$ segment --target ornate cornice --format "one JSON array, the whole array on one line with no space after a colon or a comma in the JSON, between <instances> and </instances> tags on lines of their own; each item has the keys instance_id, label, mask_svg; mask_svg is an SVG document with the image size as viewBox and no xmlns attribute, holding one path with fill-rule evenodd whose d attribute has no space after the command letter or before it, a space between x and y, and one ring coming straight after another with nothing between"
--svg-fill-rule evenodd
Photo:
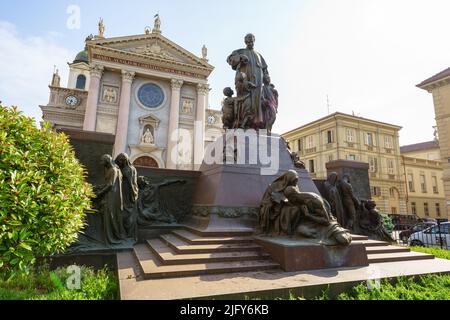
<instances>
[{"instance_id":1,"label":"ornate cornice","mask_svg":"<svg viewBox=\"0 0 450 320\"><path fill-rule=\"evenodd\" d=\"M95 64L90 67L90 73L91 77L96 77L101 78L104 70L104 68L103 66L98 64Z\"/></svg>"},{"instance_id":2,"label":"ornate cornice","mask_svg":"<svg viewBox=\"0 0 450 320\"><path fill-rule=\"evenodd\" d=\"M172 79L171 81L171 85L172 89L179 90L180 90L183 84L183 80L176 79Z\"/></svg>"},{"instance_id":3,"label":"ornate cornice","mask_svg":"<svg viewBox=\"0 0 450 320\"><path fill-rule=\"evenodd\" d=\"M210 89L208 84L197 84L197 93L203 95L207 95L209 93Z\"/></svg>"},{"instance_id":4,"label":"ornate cornice","mask_svg":"<svg viewBox=\"0 0 450 320\"><path fill-rule=\"evenodd\" d=\"M135 76L135 72L128 71L126 70L122 70L122 81L128 82L132 82L133 81Z\"/></svg>"},{"instance_id":5,"label":"ornate cornice","mask_svg":"<svg viewBox=\"0 0 450 320\"><path fill-rule=\"evenodd\" d=\"M155 39L166 45L171 48L182 56L194 61L198 64L198 66L207 70L211 73L214 67L202 59L193 54L160 34L156 33L148 33L150 34L145 34L112 38L99 40L99 39L92 40L87 42L88 47L95 47L110 48L105 45L111 45L142 41ZM190 64L189 64L191 66L195 66Z\"/></svg>"}]
</instances>

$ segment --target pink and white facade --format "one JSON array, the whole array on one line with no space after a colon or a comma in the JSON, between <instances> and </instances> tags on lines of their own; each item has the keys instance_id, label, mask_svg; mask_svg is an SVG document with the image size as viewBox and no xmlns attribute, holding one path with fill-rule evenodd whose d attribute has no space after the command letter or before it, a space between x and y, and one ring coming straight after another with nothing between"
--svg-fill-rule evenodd
<instances>
[{"instance_id":1,"label":"pink and white facade","mask_svg":"<svg viewBox=\"0 0 450 320\"><path fill-rule=\"evenodd\" d=\"M115 135L114 156L122 152L128 153L133 163L153 167L173 169L196 169L202 161L205 145L222 134L221 111L207 109L209 92L208 78L214 68L207 61L205 51L202 58L196 56L164 37L158 28L140 35L108 38L97 36L86 39L86 50L78 54L74 62L69 64L70 72L67 88L61 88L58 74L54 75L50 90L50 99L48 105L41 106L44 121L52 123L55 129L61 128L78 129Z\"/></svg>"}]
</instances>

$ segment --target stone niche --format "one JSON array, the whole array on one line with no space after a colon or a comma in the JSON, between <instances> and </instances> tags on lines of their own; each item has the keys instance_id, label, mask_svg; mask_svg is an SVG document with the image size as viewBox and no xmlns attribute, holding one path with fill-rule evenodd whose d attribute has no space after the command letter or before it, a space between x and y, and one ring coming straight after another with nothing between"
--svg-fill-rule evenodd
<instances>
[{"instance_id":1,"label":"stone niche","mask_svg":"<svg viewBox=\"0 0 450 320\"><path fill-rule=\"evenodd\" d=\"M331 172L335 172L338 174L338 178L341 179L345 175L349 175L353 189L354 194L357 198L361 199L370 200L371 196L369 174L369 164L367 163L360 162L348 160L337 160L326 163L327 174L328 176Z\"/></svg>"},{"instance_id":2,"label":"stone niche","mask_svg":"<svg viewBox=\"0 0 450 320\"><path fill-rule=\"evenodd\" d=\"M104 154L112 154L113 147L115 139L115 135L95 132L90 132L72 129L58 129L57 132L62 132L69 136L70 142L75 152L77 158L86 169L88 174L87 177L87 181L93 185L100 185L104 183L103 169L99 161Z\"/></svg>"}]
</instances>

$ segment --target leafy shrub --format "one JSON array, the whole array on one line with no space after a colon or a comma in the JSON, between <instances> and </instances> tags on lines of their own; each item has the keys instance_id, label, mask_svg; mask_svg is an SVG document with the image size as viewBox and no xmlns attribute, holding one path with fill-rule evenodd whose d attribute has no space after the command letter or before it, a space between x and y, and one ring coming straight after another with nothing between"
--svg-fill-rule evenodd
<instances>
[{"instance_id":1,"label":"leafy shrub","mask_svg":"<svg viewBox=\"0 0 450 320\"><path fill-rule=\"evenodd\" d=\"M395 226L394 225L392 219L389 215L385 214L381 214L381 215L383 219L383 223L386 230L390 233L392 233L394 229Z\"/></svg>"},{"instance_id":2,"label":"leafy shrub","mask_svg":"<svg viewBox=\"0 0 450 320\"><path fill-rule=\"evenodd\" d=\"M81 278L80 285L80 289L71 290L66 287L66 281L71 274L64 268L59 268L54 271L50 271L46 266L38 269L33 268L28 274L21 274L8 281L4 281L0 280L0 300L114 300L118 298L118 285L116 276L110 271L105 268L98 271L82 266L80 272Z\"/></svg>"},{"instance_id":3,"label":"leafy shrub","mask_svg":"<svg viewBox=\"0 0 450 320\"><path fill-rule=\"evenodd\" d=\"M53 254L63 251L67 246L76 241L78 234L84 225L84 212L90 208L91 186L84 181L84 170L76 158L66 136L50 131L49 126L45 123L42 130L36 127L33 119L23 115L13 107L5 107L0 105L0 268L7 271L4 275L10 277L19 272L27 271L28 267L35 262L35 257Z\"/></svg>"},{"instance_id":4,"label":"leafy shrub","mask_svg":"<svg viewBox=\"0 0 450 320\"><path fill-rule=\"evenodd\" d=\"M351 292L338 295L337 300L450 300L450 275L429 275L427 276L422 276L415 280L413 277L397 279L396 283L392 284L388 281L384 280L379 288L375 288L369 289L366 284L361 284L353 288Z\"/></svg>"},{"instance_id":5,"label":"leafy shrub","mask_svg":"<svg viewBox=\"0 0 450 320\"><path fill-rule=\"evenodd\" d=\"M450 249L431 248L425 247L419 247L413 246L415 247L410 247L410 248L412 251L421 252L434 255L437 258L445 259L450 260Z\"/></svg>"}]
</instances>

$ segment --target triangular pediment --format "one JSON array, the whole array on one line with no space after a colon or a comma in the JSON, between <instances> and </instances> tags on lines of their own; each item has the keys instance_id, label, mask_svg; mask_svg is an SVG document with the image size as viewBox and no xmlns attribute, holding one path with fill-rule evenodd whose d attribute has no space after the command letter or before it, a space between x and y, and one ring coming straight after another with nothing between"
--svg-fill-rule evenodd
<instances>
[{"instance_id":1,"label":"triangular pediment","mask_svg":"<svg viewBox=\"0 0 450 320\"><path fill-rule=\"evenodd\" d=\"M153 115L147 115L139 117L139 123L142 125L149 124L153 124L158 125L160 123L160 119L159 119Z\"/></svg>"},{"instance_id":2,"label":"triangular pediment","mask_svg":"<svg viewBox=\"0 0 450 320\"><path fill-rule=\"evenodd\" d=\"M204 59L200 58L178 45L158 33L151 33L141 35L92 40L88 42L88 46L107 49L120 53L120 52L125 53L128 55L135 55L140 58L144 57L156 59L165 61L169 63L173 62L181 64L194 66L212 70L214 68Z\"/></svg>"}]
</instances>

